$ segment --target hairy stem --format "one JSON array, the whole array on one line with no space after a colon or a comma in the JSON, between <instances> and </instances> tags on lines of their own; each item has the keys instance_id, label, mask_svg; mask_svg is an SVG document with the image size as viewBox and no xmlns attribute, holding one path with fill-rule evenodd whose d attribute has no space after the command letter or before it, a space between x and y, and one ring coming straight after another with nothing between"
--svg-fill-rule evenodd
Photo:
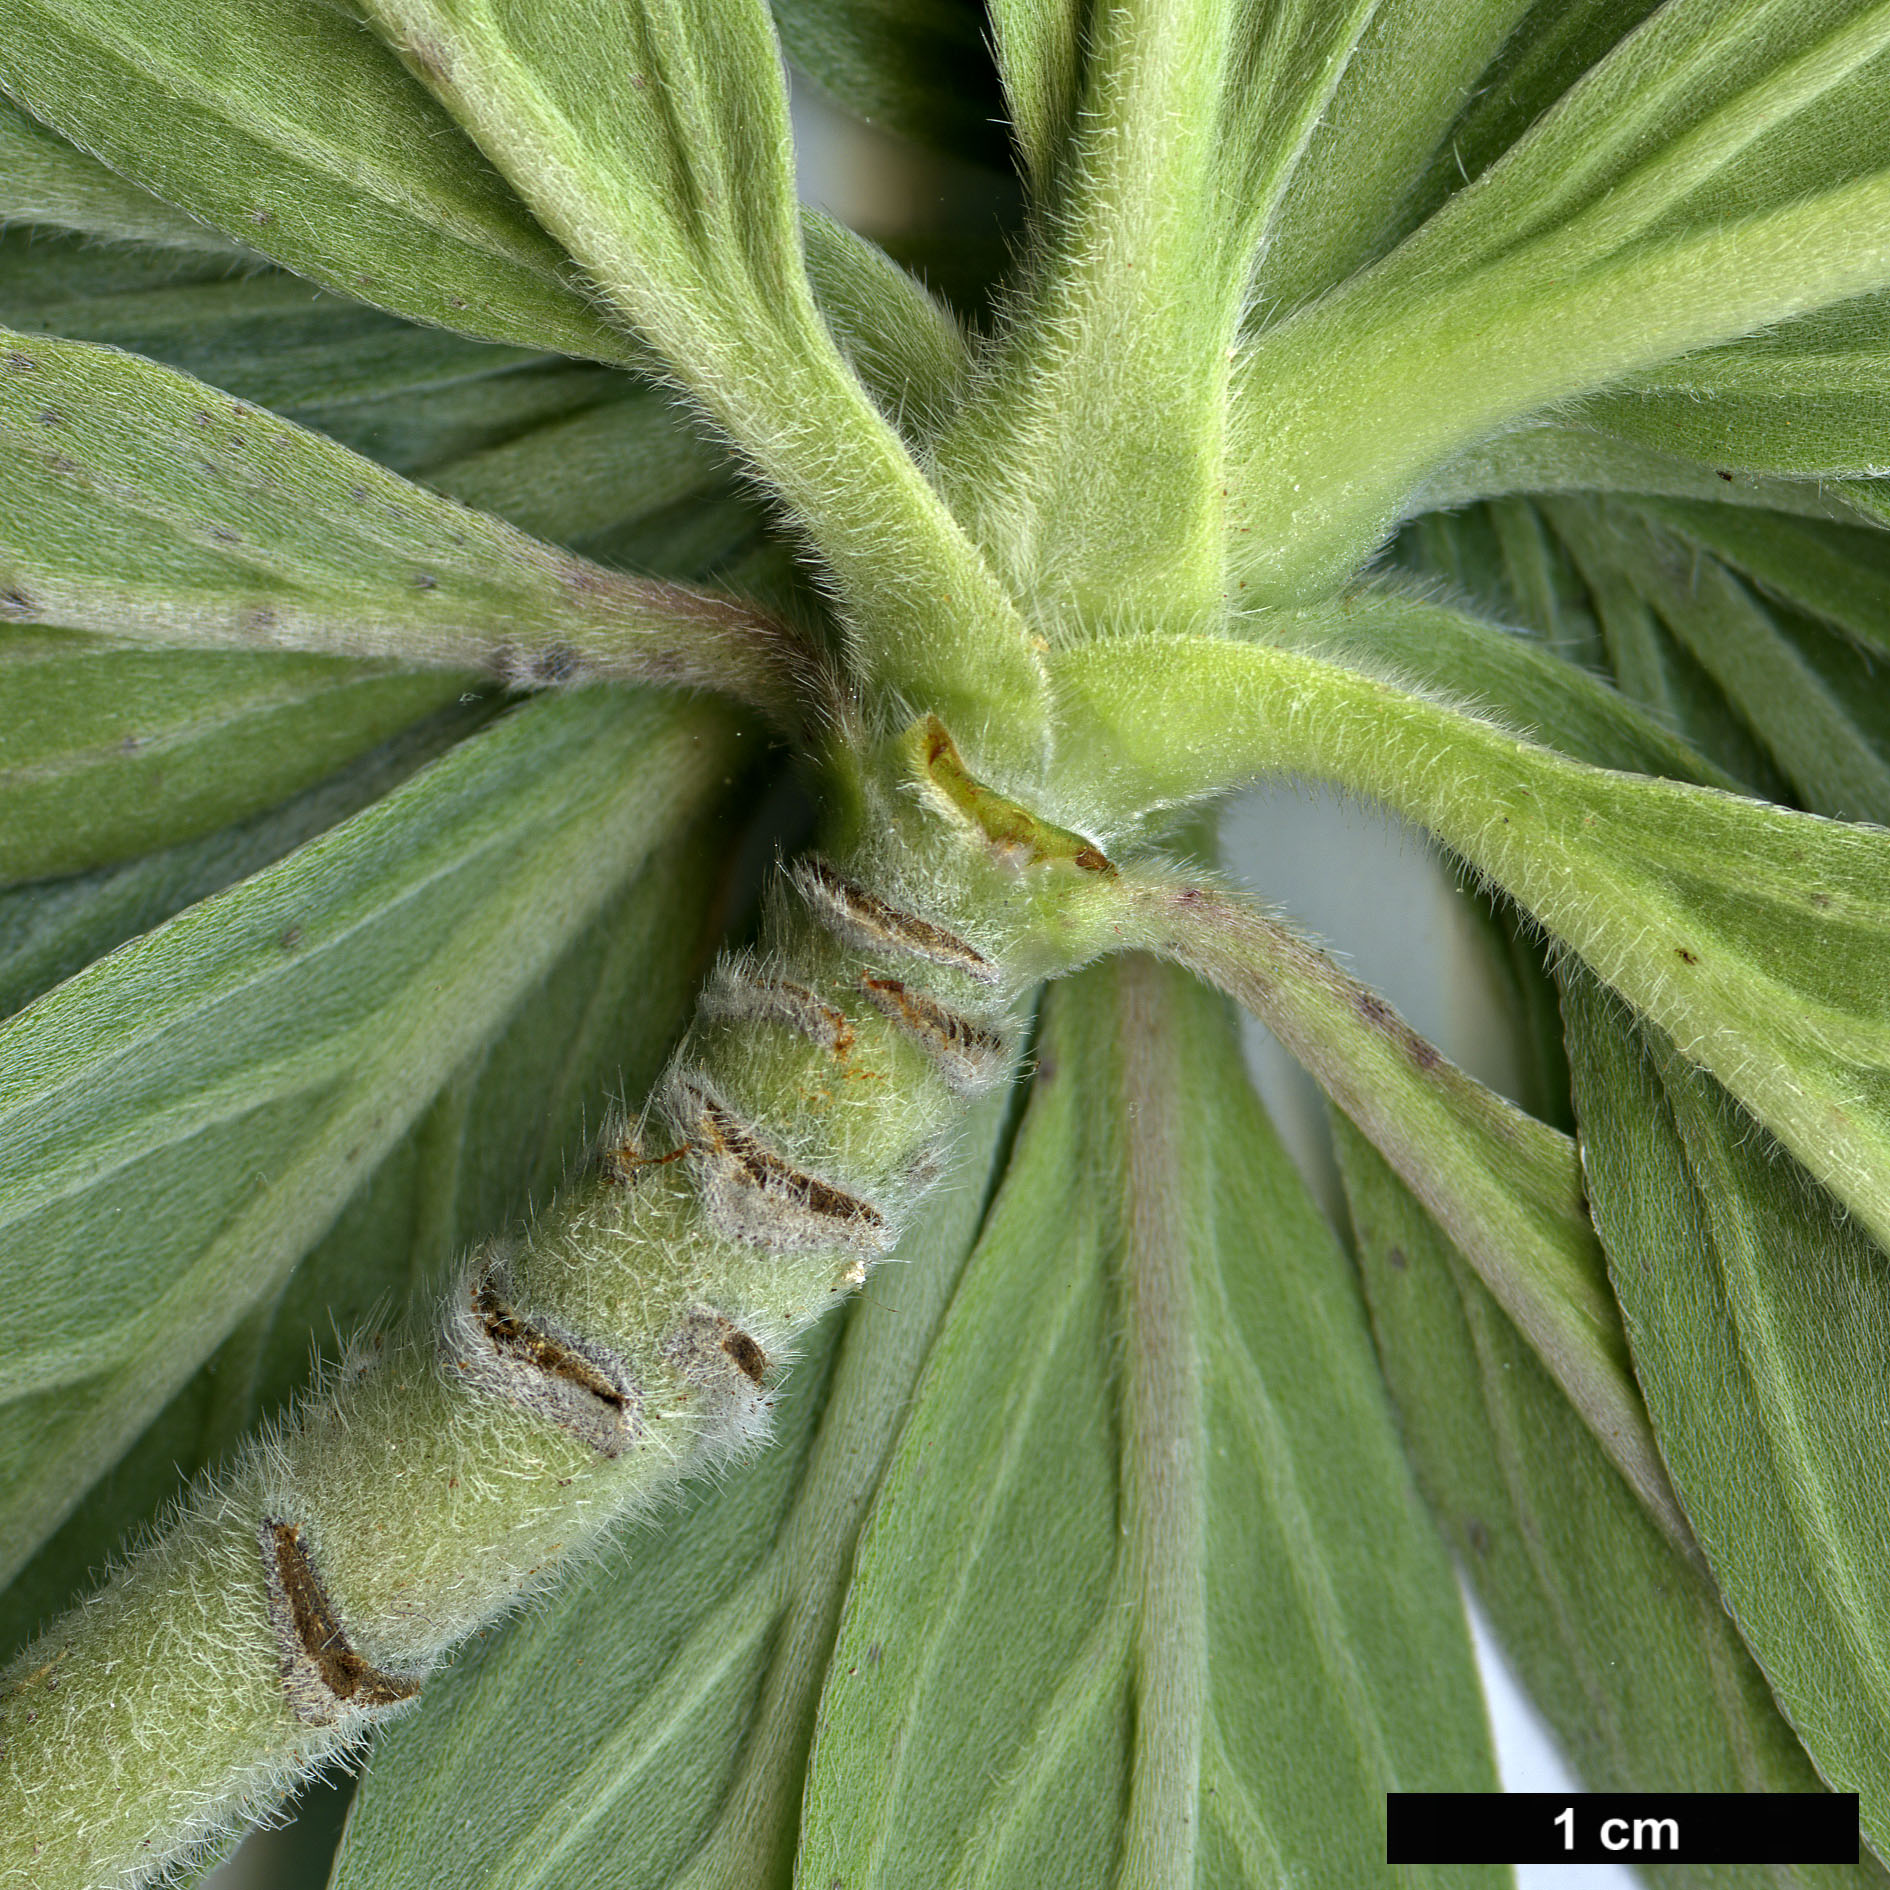
<instances>
[{"instance_id":1,"label":"hairy stem","mask_svg":"<svg viewBox=\"0 0 1890 1890\"><path fill-rule=\"evenodd\" d=\"M533 1227L467 1256L444 1292L396 1334L363 1340L293 1421L191 1497L171 1525L89 1602L53 1626L10 1670L0 1696L0 1879L45 1889L150 1882L411 1703L446 1650L554 1577L668 1484L761 1438L780 1369L808 1325L859 1283L907 1222L972 1098L1010 1073L1015 1002L1040 980L1111 943L1114 868L970 779L944 731L930 722L899 743L828 824L825 846L777 883L757 950L717 966L691 1027L640 1120L610 1126L592 1162Z\"/></svg>"}]
</instances>

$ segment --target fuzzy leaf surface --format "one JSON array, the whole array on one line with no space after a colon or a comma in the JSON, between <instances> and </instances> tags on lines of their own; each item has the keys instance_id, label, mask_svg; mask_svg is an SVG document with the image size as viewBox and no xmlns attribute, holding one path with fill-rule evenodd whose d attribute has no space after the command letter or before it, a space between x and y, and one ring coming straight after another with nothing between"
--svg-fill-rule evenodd
<instances>
[{"instance_id":1,"label":"fuzzy leaf surface","mask_svg":"<svg viewBox=\"0 0 1890 1890\"><path fill-rule=\"evenodd\" d=\"M1880 105L1890 49L1890 11L1877 0L1821 4L1678 0L1626 36L1502 155L1388 256L1256 341L1240 371L1242 443L1231 515L1255 531L1234 541L1251 589L1280 601L1319 593L1371 552L1416 487L1444 461L1527 414L1686 355L1883 289L1890 277L1883 213L1890 191L1890 131Z\"/></svg>"},{"instance_id":2,"label":"fuzzy leaf surface","mask_svg":"<svg viewBox=\"0 0 1890 1890\"><path fill-rule=\"evenodd\" d=\"M790 717L796 707L777 632L742 606L607 572L412 484L325 439L156 364L109 348L0 332L0 615L158 641L391 657L413 667L495 668L510 681L563 681L598 674L715 686L718 671L736 694L762 693Z\"/></svg>"},{"instance_id":3,"label":"fuzzy leaf surface","mask_svg":"<svg viewBox=\"0 0 1890 1890\"><path fill-rule=\"evenodd\" d=\"M720 710L595 694L534 703L457 748L386 798L272 867L115 952L0 1026L0 1117L6 1154L0 1189L8 1293L20 1316L3 1380L10 1407L3 1454L9 1574L247 1312L285 1278L457 1066L487 1040L667 831L716 796L735 770L735 729ZM101 1205L115 1238L101 1239Z\"/></svg>"},{"instance_id":4,"label":"fuzzy leaf surface","mask_svg":"<svg viewBox=\"0 0 1890 1890\"><path fill-rule=\"evenodd\" d=\"M848 603L850 652L864 682L935 710L995 768L1036 768L1043 744L1043 677L1015 606L842 353L840 339L817 308L806 265L824 253L820 240L803 248L778 43L763 0L700 8L674 0L642 0L602 15L578 0L372 0L374 18L590 275L619 319L633 326L802 525ZM911 315L909 298L878 297L901 324ZM856 295L866 272L850 270L847 292Z\"/></svg>"},{"instance_id":5,"label":"fuzzy leaf surface","mask_svg":"<svg viewBox=\"0 0 1890 1890\"><path fill-rule=\"evenodd\" d=\"M1881 1444L1887 1418L1882 1362L1890 1342L1890 1259L1707 1077L1686 1065L1658 1035L1632 1024L1587 980L1571 975L1563 990L1589 1186L1648 1404L1678 1488L1729 1608L1823 1776L1836 1789L1858 1791L1863 1832L1880 1856L1890 1844L1890 1622L1879 1574L1890 1551L1890 1481Z\"/></svg>"},{"instance_id":6,"label":"fuzzy leaf surface","mask_svg":"<svg viewBox=\"0 0 1890 1890\"><path fill-rule=\"evenodd\" d=\"M0 1598L0 1647L9 1650L79 1594L130 1528L150 1522L192 1472L213 1466L248 1428L281 1412L309 1380L311 1352L330 1366L343 1342L373 1331L471 1243L503 1231L544 1199L589 1150L606 1095L644 1093L686 1019L720 908L722 823L711 817L660 848L571 943L493 1037L452 1074L405 1137L366 1179L287 1280L246 1316ZM233 879L257 868L256 851L285 849L333 822L341 794L364 801L389 787L388 774L409 764L411 741L237 835L224 835L70 885L14 897L41 910L20 913L13 951L0 953L0 980L48 972L51 948L92 957L209 890L205 878Z\"/></svg>"},{"instance_id":7,"label":"fuzzy leaf surface","mask_svg":"<svg viewBox=\"0 0 1890 1890\"><path fill-rule=\"evenodd\" d=\"M1067 734L1091 758L1106 757L1110 793L1147 804L1214 793L1265 773L1295 772L1338 781L1419 823L1512 897L1731 1091L1871 1229L1890 1236L1890 1037L1882 996L1890 984L1890 834L1693 786L1586 767L1445 706L1296 654L1203 638L1121 638L1057 656L1054 668ZM1079 801L1073 784L1066 814L1106 831L1112 806Z\"/></svg>"},{"instance_id":8,"label":"fuzzy leaf surface","mask_svg":"<svg viewBox=\"0 0 1890 1890\"><path fill-rule=\"evenodd\" d=\"M1051 991L1034 1086L1009 1171L930 1360L862 1541L816 1737L798 1882L848 1885L1351 1883L1382 1868L1382 1792L1388 1787L1490 1788L1494 1779L1456 1596L1393 1439L1359 1304L1342 1259L1251 1094L1224 1006L1176 974L1124 959ZM1425 1881L1500 1882L1504 1872L1448 1871Z\"/></svg>"},{"instance_id":9,"label":"fuzzy leaf surface","mask_svg":"<svg viewBox=\"0 0 1890 1890\"><path fill-rule=\"evenodd\" d=\"M1820 1781L1709 1581L1652 1523L1495 1303L1420 1204L1356 1132L1335 1119L1338 1147L1376 1339L1420 1482L1534 1704L1546 1715L1585 1789L1593 1791L1816 1791ZM1796 1890L1806 1875L1792 1866L1667 1866L1662 1877L1695 1890ZM1888 1880L1868 1857L1861 1865L1817 1873L1858 1890Z\"/></svg>"},{"instance_id":10,"label":"fuzzy leaf surface","mask_svg":"<svg viewBox=\"0 0 1890 1890\"><path fill-rule=\"evenodd\" d=\"M75 632L21 628L0 631L0 686L7 708L0 730L0 884L82 872L209 833L289 799L372 747L467 693L464 677L400 674L341 659L300 655L254 656L134 649Z\"/></svg>"},{"instance_id":11,"label":"fuzzy leaf surface","mask_svg":"<svg viewBox=\"0 0 1890 1890\"><path fill-rule=\"evenodd\" d=\"M215 0L187 11L155 12L130 0L23 0L0 53L0 84L35 116L124 176L296 272L410 318L472 335L635 366L647 358L634 340L597 317L571 280L561 251L390 52L346 7L315 0Z\"/></svg>"}]
</instances>

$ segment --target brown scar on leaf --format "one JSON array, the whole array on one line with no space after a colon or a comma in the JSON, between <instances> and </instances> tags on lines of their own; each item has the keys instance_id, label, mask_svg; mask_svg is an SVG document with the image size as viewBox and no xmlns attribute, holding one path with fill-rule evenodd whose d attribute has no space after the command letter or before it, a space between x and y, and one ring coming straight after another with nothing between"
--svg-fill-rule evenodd
<instances>
[{"instance_id":1,"label":"brown scar on leaf","mask_svg":"<svg viewBox=\"0 0 1890 1890\"><path fill-rule=\"evenodd\" d=\"M1676 948L1677 956L1685 963L1690 966L1695 966L1700 962L1697 956L1691 951L1684 947Z\"/></svg>"},{"instance_id":2,"label":"brown scar on leaf","mask_svg":"<svg viewBox=\"0 0 1890 1890\"><path fill-rule=\"evenodd\" d=\"M985 1088L1002 1079L1009 1065L1009 1045L1003 1034L956 1012L923 992L915 991L899 981L862 975L860 985L867 998L904 1034L923 1049L952 1088L967 1092Z\"/></svg>"},{"instance_id":3,"label":"brown scar on leaf","mask_svg":"<svg viewBox=\"0 0 1890 1890\"><path fill-rule=\"evenodd\" d=\"M271 1623L278 1644L278 1667L287 1701L296 1718L309 1725L333 1725L350 1709L360 1711L394 1706L420 1693L420 1678L386 1673L359 1655L351 1645L311 1559L299 1525L267 1516L259 1523L258 1538Z\"/></svg>"},{"instance_id":4,"label":"brown scar on leaf","mask_svg":"<svg viewBox=\"0 0 1890 1890\"><path fill-rule=\"evenodd\" d=\"M844 942L866 951L886 951L915 957L958 971L981 983L996 984L1003 978L1000 968L965 940L928 919L902 911L844 877L826 861L810 855L795 863L793 877L817 917Z\"/></svg>"},{"instance_id":5,"label":"brown scar on leaf","mask_svg":"<svg viewBox=\"0 0 1890 1890\"><path fill-rule=\"evenodd\" d=\"M465 1384L539 1414L609 1459L618 1456L641 1438L643 1398L620 1360L603 1345L570 1332L548 1320L523 1313L514 1305L500 1267L492 1266L471 1276L442 1331L443 1354Z\"/></svg>"},{"instance_id":6,"label":"brown scar on leaf","mask_svg":"<svg viewBox=\"0 0 1890 1890\"><path fill-rule=\"evenodd\" d=\"M688 1073L680 1071L672 1081L669 1110L695 1154L700 1198L711 1224L727 1237L778 1252L810 1250L838 1245L877 1255L891 1244L892 1230L873 1203L816 1176L798 1170Z\"/></svg>"},{"instance_id":7,"label":"brown scar on leaf","mask_svg":"<svg viewBox=\"0 0 1890 1890\"><path fill-rule=\"evenodd\" d=\"M1427 1071L1439 1066L1444 1060L1440 1051L1405 1022L1392 1006L1374 992L1358 989L1351 1000L1359 1015L1372 1027L1396 1040L1418 1069Z\"/></svg>"},{"instance_id":8,"label":"brown scar on leaf","mask_svg":"<svg viewBox=\"0 0 1890 1890\"><path fill-rule=\"evenodd\" d=\"M709 1307L698 1306L690 1310L660 1347L665 1360L701 1395L705 1408L756 1419L765 1411L765 1402L755 1395L764 1388L769 1362L761 1345L726 1314Z\"/></svg>"},{"instance_id":9,"label":"brown scar on leaf","mask_svg":"<svg viewBox=\"0 0 1890 1890\"><path fill-rule=\"evenodd\" d=\"M843 1011L824 1002L814 990L790 979L766 974L738 961L721 964L699 1000L707 1014L775 1023L815 1043L839 1061L851 1055L855 1040L854 1027Z\"/></svg>"},{"instance_id":10,"label":"brown scar on leaf","mask_svg":"<svg viewBox=\"0 0 1890 1890\"><path fill-rule=\"evenodd\" d=\"M634 1187L648 1170L668 1165L686 1158L693 1151L686 1145L661 1155L646 1155L634 1132L625 1131L599 1149L597 1161L600 1177L608 1186Z\"/></svg>"}]
</instances>

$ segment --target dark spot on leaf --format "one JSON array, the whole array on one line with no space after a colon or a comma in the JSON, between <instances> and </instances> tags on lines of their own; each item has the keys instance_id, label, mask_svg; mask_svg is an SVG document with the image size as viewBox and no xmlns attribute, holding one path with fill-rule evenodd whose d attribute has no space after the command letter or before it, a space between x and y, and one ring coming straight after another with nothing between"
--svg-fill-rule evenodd
<instances>
[{"instance_id":1,"label":"dark spot on leaf","mask_svg":"<svg viewBox=\"0 0 1890 1890\"><path fill-rule=\"evenodd\" d=\"M41 411L38 416L38 420L41 425L50 428L57 427L63 424L63 415L57 410L49 408Z\"/></svg>"},{"instance_id":2,"label":"dark spot on leaf","mask_svg":"<svg viewBox=\"0 0 1890 1890\"><path fill-rule=\"evenodd\" d=\"M272 635L277 623L276 613L268 607L256 606L245 612L242 621L242 630L245 635L260 640L266 640Z\"/></svg>"},{"instance_id":3,"label":"dark spot on leaf","mask_svg":"<svg viewBox=\"0 0 1890 1890\"><path fill-rule=\"evenodd\" d=\"M144 739L134 734L129 734L122 738L118 745L119 752L127 756L134 755L144 746Z\"/></svg>"},{"instance_id":4,"label":"dark spot on leaf","mask_svg":"<svg viewBox=\"0 0 1890 1890\"><path fill-rule=\"evenodd\" d=\"M1401 1271L1406 1269L1408 1265L1407 1258L1399 1247L1393 1246L1387 1250L1387 1262L1393 1268Z\"/></svg>"},{"instance_id":5,"label":"dark spot on leaf","mask_svg":"<svg viewBox=\"0 0 1890 1890\"><path fill-rule=\"evenodd\" d=\"M1828 908L1831 903L1831 896L1822 892L1812 892L1810 896L1810 902L1816 907L1822 909Z\"/></svg>"},{"instance_id":6,"label":"dark spot on leaf","mask_svg":"<svg viewBox=\"0 0 1890 1890\"><path fill-rule=\"evenodd\" d=\"M1478 1518L1469 1518L1465 1525L1465 1536L1470 1547L1479 1556L1487 1555L1490 1547L1488 1532L1484 1524Z\"/></svg>"},{"instance_id":7,"label":"dark spot on leaf","mask_svg":"<svg viewBox=\"0 0 1890 1890\"><path fill-rule=\"evenodd\" d=\"M1047 1050L1040 1053L1037 1059L1035 1076L1038 1084L1048 1086L1056 1080L1058 1073L1058 1065L1055 1056Z\"/></svg>"},{"instance_id":8,"label":"dark spot on leaf","mask_svg":"<svg viewBox=\"0 0 1890 1890\"><path fill-rule=\"evenodd\" d=\"M78 467L69 459L62 455L55 454L48 456L45 463L53 473L68 476L78 473Z\"/></svg>"},{"instance_id":9,"label":"dark spot on leaf","mask_svg":"<svg viewBox=\"0 0 1890 1890\"><path fill-rule=\"evenodd\" d=\"M273 221L272 215L266 208L256 207L247 212L248 220L257 225L266 225Z\"/></svg>"},{"instance_id":10,"label":"dark spot on leaf","mask_svg":"<svg viewBox=\"0 0 1890 1890\"><path fill-rule=\"evenodd\" d=\"M533 665L533 675L538 682L553 684L568 681L580 671L582 664L577 652L566 645L554 644L539 654Z\"/></svg>"},{"instance_id":11,"label":"dark spot on leaf","mask_svg":"<svg viewBox=\"0 0 1890 1890\"><path fill-rule=\"evenodd\" d=\"M749 1335L738 1330L728 1334L722 1341L722 1348L742 1373L757 1385L763 1382L767 1364L766 1356L759 1344Z\"/></svg>"},{"instance_id":12,"label":"dark spot on leaf","mask_svg":"<svg viewBox=\"0 0 1890 1890\"><path fill-rule=\"evenodd\" d=\"M424 571L419 571L414 574L413 582L416 589L425 590L437 589L438 579L434 574Z\"/></svg>"},{"instance_id":13,"label":"dark spot on leaf","mask_svg":"<svg viewBox=\"0 0 1890 1890\"><path fill-rule=\"evenodd\" d=\"M1679 947L1676 955L1685 963L1689 965L1696 965L1700 962L1695 954L1685 947Z\"/></svg>"},{"instance_id":14,"label":"dark spot on leaf","mask_svg":"<svg viewBox=\"0 0 1890 1890\"><path fill-rule=\"evenodd\" d=\"M280 949L286 953L293 953L300 945L303 935L300 926L290 926L281 936L278 942Z\"/></svg>"},{"instance_id":15,"label":"dark spot on leaf","mask_svg":"<svg viewBox=\"0 0 1890 1890\"><path fill-rule=\"evenodd\" d=\"M16 588L11 588L0 594L0 615L15 620L29 619L36 615L36 609L28 594Z\"/></svg>"},{"instance_id":16,"label":"dark spot on leaf","mask_svg":"<svg viewBox=\"0 0 1890 1890\"><path fill-rule=\"evenodd\" d=\"M354 502L366 502L368 495L367 491L364 486L357 484L350 487L349 496Z\"/></svg>"},{"instance_id":17,"label":"dark spot on leaf","mask_svg":"<svg viewBox=\"0 0 1890 1890\"><path fill-rule=\"evenodd\" d=\"M218 542L233 544L240 542L239 535L226 527L213 525L209 529L209 536Z\"/></svg>"},{"instance_id":18,"label":"dark spot on leaf","mask_svg":"<svg viewBox=\"0 0 1890 1890\"><path fill-rule=\"evenodd\" d=\"M1717 470L1717 478L1728 483L1732 483L1734 479L1733 473L1726 470Z\"/></svg>"},{"instance_id":19,"label":"dark spot on leaf","mask_svg":"<svg viewBox=\"0 0 1890 1890\"><path fill-rule=\"evenodd\" d=\"M1112 862L1099 849L1088 845L1075 854L1074 863L1079 869L1112 877L1116 876L1117 870Z\"/></svg>"},{"instance_id":20,"label":"dark spot on leaf","mask_svg":"<svg viewBox=\"0 0 1890 1890\"><path fill-rule=\"evenodd\" d=\"M214 426L215 422L214 416L207 411L199 409L194 412L193 417L199 426L206 428Z\"/></svg>"},{"instance_id":21,"label":"dark spot on leaf","mask_svg":"<svg viewBox=\"0 0 1890 1890\"><path fill-rule=\"evenodd\" d=\"M6 358L6 365L13 372L28 373L38 371L38 364L30 357L20 352L9 352Z\"/></svg>"}]
</instances>

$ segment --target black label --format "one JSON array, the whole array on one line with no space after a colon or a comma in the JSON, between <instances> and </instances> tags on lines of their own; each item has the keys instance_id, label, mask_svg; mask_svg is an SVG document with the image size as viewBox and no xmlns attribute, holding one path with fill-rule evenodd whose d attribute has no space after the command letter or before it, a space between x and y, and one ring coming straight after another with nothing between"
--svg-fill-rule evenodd
<instances>
[{"instance_id":1,"label":"black label","mask_svg":"<svg viewBox=\"0 0 1890 1890\"><path fill-rule=\"evenodd\" d=\"M1856 1863L1859 1855L1858 1797L1853 1793L1388 1793L1387 1861L1393 1863L1581 1863L1797 1864Z\"/></svg>"}]
</instances>

